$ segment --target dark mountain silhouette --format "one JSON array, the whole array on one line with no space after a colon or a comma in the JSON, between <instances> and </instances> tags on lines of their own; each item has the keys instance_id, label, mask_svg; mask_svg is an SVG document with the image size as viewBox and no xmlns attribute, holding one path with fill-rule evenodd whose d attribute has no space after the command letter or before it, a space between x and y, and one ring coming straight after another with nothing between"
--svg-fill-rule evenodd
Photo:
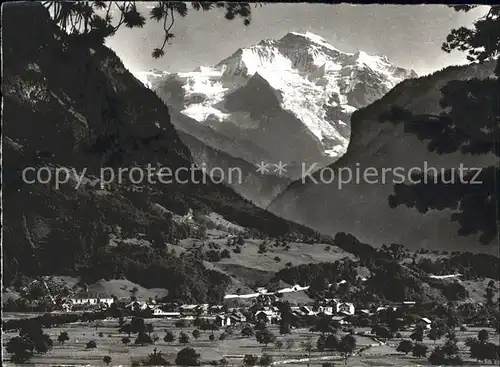
<instances>
[{"instance_id":1,"label":"dark mountain silhouette","mask_svg":"<svg viewBox=\"0 0 500 367\"><path fill-rule=\"evenodd\" d=\"M88 44L63 32L53 24L47 11L38 3L12 3L3 7L3 111L4 125L3 178L4 216L3 243L4 285L23 275L68 274L100 279L126 276L131 280L149 287L167 288L176 296L194 299L218 299L228 281L223 274L206 269L197 258L182 258L163 252L109 246L110 235L132 237L142 233L157 238L160 245L187 237L191 229L173 222L171 216L158 214L154 207L156 203L178 214L185 214L190 209L201 212L215 212L227 219L251 230L271 236L314 237L315 232L305 227L283 220L243 199L230 188L207 181L201 184L203 173L199 170L193 174L194 182L161 184L147 182L136 184L130 179L103 185L99 182L99 170L106 166L117 172L120 167L145 167L149 164L173 169L192 167L193 159L170 122L169 110L155 93L142 85L123 65L117 56L107 47ZM79 174L86 168L85 179L80 187L76 188L74 179L56 189L52 184L28 184L21 179L25 167L41 168L48 167L54 173L56 168L75 169ZM191 173L184 173L180 179L191 179Z\"/></svg>"},{"instance_id":2,"label":"dark mountain silhouette","mask_svg":"<svg viewBox=\"0 0 500 367\"><path fill-rule=\"evenodd\" d=\"M411 249L449 250L496 253L497 233L491 230L491 225L495 226L494 199L490 204L483 202L471 203L483 195L465 196L465 185L434 185L435 193L425 194L424 186L430 189L432 185L422 185L408 189L395 185L393 172L398 167L406 177L411 168L436 168L439 175L442 169L447 175L453 169L459 170L460 164L468 168L483 168L485 172L492 166L498 166L498 157L491 152L492 139L478 130L488 120L487 115L493 116L487 103L475 104L474 115L487 119L470 118L471 112L464 116L466 102L450 103L450 99L463 98L460 89L451 89L454 82L464 81L460 88L475 88L478 96L488 96L489 81L480 79L493 78L495 62L447 68L430 76L402 82L381 99L354 113L351 119L351 140L346 154L330 167L337 177L332 183L315 183L310 179L295 182L269 206L269 210L283 217L312 227L323 233L332 234L343 231L354 235L361 240L375 246L391 243L400 243ZM358 183L355 179L339 188L339 174L346 178L346 168L354 175L357 169L363 174L364 170L372 170L366 181L361 175ZM382 117L395 106L411 116ZM468 201L469 216L460 215L460 194ZM488 180L477 190L492 193L493 176L487 174ZM469 148L457 149L463 142L488 149L476 149L472 155ZM471 129L475 140L462 136L463 132ZM330 173L323 173L325 182L330 181ZM459 201L449 201L452 191ZM442 131L449 124L451 118L454 123L450 129ZM312 178L317 181L321 178L318 171ZM490 246L480 246L487 238ZM387 169L385 182L383 182L383 171Z\"/></svg>"}]
</instances>

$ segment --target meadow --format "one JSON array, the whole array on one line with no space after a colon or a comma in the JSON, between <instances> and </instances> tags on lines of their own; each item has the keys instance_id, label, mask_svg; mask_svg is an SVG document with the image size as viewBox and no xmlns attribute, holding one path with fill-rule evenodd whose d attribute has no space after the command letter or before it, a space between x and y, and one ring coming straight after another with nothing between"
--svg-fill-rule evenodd
<instances>
[{"instance_id":1,"label":"meadow","mask_svg":"<svg viewBox=\"0 0 500 367\"><path fill-rule=\"evenodd\" d=\"M195 327L175 328L174 320L160 319L145 320L154 324L154 330L151 335L158 334L159 340L153 345L134 345L135 335L130 336L131 343L127 345L122 343L122 338L127 335L118 332L118 324L116 319L109 319L90 323L78 323L43 329L54 341L54 347L46 355L36 355L30 360L30 365L44 366L65 365L81 365L104 366L103 356L111 356L111 366L129 366L144 359L156 348L165 358L173 363L178 352L188 346L194 348L200 355L203 362L227 360L228 365L241 366L244 355L251 354L259 356L266 353L272 356L274 365L319 366L328 361L337 366L343 365L352 366L413 366L429 364L425 358L417 358L395 351L401 339L394 339L387 342L382 342L369 336L356 335L357 345L355 353L346 361L336 352L308 352L304 346L307 341L311 342L314 348L320 334L311 332L307 329L294 329L290 335L280 335L277 326L273 325L268 328L282 343L281 349L272 343L267 346L257 343L255 337L242 337L240 327L234 327L233 331L223 340L218 340L224 330L216 331L214 341L209 340L210 331L201 331L198 339L193 338L192 333ZM476 336L480 328L472 328L467 331L456 331L460 353L467 365L480 365L468 357L468 349L464 344L466 338ZM63 330L69 334L69 340L62 345L57 342L57 337ZM171 331L177 339L173 343L166 343L163 339L167 330ZM428 345L430 351L434 347L444 343L444 339L433 342L425 337L424 344ZM182 331L190 336L189 344L179 344L178 337ZM93 339L98 346L94 349L86 349L86 343ZM16 335L16 332L5 332L3 336L4 342ZM370 333L368 328L356 328L355 332ZM402 331L402 337L408 340L410 331ZM11 365L7 356L4 352L4 365ZM497 336L490 331L492 338ZM339 336L345 334L339 331Z\"/></svg>"}]
</instances>

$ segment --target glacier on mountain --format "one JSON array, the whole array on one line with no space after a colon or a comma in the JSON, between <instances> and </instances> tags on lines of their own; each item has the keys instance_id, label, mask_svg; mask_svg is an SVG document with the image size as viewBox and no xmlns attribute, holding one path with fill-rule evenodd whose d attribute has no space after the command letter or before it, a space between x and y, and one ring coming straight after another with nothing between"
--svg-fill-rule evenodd
<instances>
[{"instance_id":1,"label":"glacier on mountain","mask_svg":"<svg viewBox=\"0 0 500 367\"><path fill-rule=\"evenodd\" d=\"M266 39L251 47L240 49L213 67L199 67L195 71L171 74L157 71L141 73L139 78L150 88L156 91L169 107L211 129L232 139L250 141L260 149L269 152L269 157L256 157L256 161L270 157L283 158L290 157L290 161L313 161L328 165L346 151L350 133L350 115L357 109L365 106L380 98L402 80L417 76L415 72L395 66L384 56L369 55L362 51L348 53L340 51L321 37L309 32L303 34L292 32L277 40ZM263 106L257 115L255 109L260 106L246 106L239 102L237 110L228 106L228 96L236 95L243 99L253 100L248 93L265 93L276 96L282 113L278 113L275 106ZM276 150L275 141L267 136L261 140L263 134L280 135L285 141L293 133L293 148L299 150L293 154L285 151L281 155ZM247 95L235 92L245 89L255 74L263 79L258 86L247 90ZM224 150L224 146L215 148ZM227 153L239 155L233 151Z\"/></svg>"}]
</instances>

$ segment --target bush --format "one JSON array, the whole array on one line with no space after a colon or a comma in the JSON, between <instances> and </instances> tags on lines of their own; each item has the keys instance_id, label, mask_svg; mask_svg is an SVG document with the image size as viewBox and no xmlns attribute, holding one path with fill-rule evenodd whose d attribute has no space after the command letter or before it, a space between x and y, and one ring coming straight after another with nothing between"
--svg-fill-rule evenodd
<instances>
[{"instance_id":1,"label":"bush","mask_svg":"<svg viewBox=\"0 0 500 367\"><path fill-rule=\"evenodd\" d=\"M444 352L441 347L436 347L431 353L428 359L431 364L434 365L442 365L446 363L446 356Z\"/></svg>"},{"instance_id":2,"label":"bush","mask_svg":"<svg viewBox=\"0 0 500 367\"><path fill-rule=\"evenodd\" d=\"M149 355L148 355L147 359L143 361L143 364L147 366L166 366L170 365L170 362L163 357L161 352L157 352L157 348L154 348L153 353Z\"/></svg>"},{"instance_id":3,"label":"bush","mask_svg":"<svg viewBox=\"0 0 500 367\"><path fill-rule=\"evenodd\" d=\"M258 358L258 357L251 354L246 354L243 359L243 364L246 366L253 366L257 364Z\"/></svg>"},{"instance_id":4,"label":"bush","mask_svg":"<svg viewBox=\"0 0 500 367\"><path fill-rule=\"evenodd\" d=\"M372 329L372 334L374 334L378 337L380 338L391 339L393 336L392 332L387 328L385 327L377 326Z\"/></svg>"},{"instance_id":5,"label":"bush","mask_svg":"<svg viewBox=\"0 0 500 367\"><path fill-rule=\"evenodd\" d=\"M183 349L177 354L175 361L175 364L179 366L199 366L200 364L199 357L200 359L200 354L199 354L192 348L188 347Z\"/></svg>"},{"instance_id":6,"label":"bush","mask_svg":"<svg viewBox=\"0 0 500 367\"><path fill-rule=\"evenodd\" d=\"M264 366L268 366L272 364L273 360L271 356L265 353L261 356L261 357L259 361L259 365Z\"/></svg>"},{"instance_id":7,"label":"bush","mask_svg":"<svg viewBox=\"0 0 500 367\"><path fill-rule=\"evenodd\" d=\"M186 334L182 332L181 332L179 336L179 343L184 344L190 343L189 342L189 336Z\"/></svg>"},{"instance_id":8,"label":"bush","mask_svg":"<svg viewBox=\"0 0 500 367\"><path fill-rule=\"evenodd\" d=\"M412 341L408 340L402 340L398 346L396 350L399 352L405 353L406 355L410 352L411 352L413 348L413 344Z\"/></svg>"},{"instance_id":9,"label":"bush","mask_svg":"<svg viewBox=\"0 0 500 367\"><path fill-rule=\"evenodd\" d=\"M356 339L353 335L347 334L342 339L339 344L337 348L338 351L346 355L351 353L355 350L356 346Z\"/></svg>"},{"instance_id":10,"label":"bush","mask_svg":"<svg viewBox=\"0 0 500 367\"><path fill-rule=\"evenodd\" d=\"M261 344L265 344L266 346L270 343L274 342L276 339L276 338L266 327L265 329L257 331L257 333L255 334L257 342Z\"/></svg>"},{"instance_id":11,"label":"bush","mask_svg":"<svg viewBox=\"0 0 500 367\"><path fill-rule=\"evenodd\" d=\"M225 249L220 253L220 257L223 259L226 258L230 258L231 256L230 252L228 251L230 250Z\"/></svg>"},{"instance_id":12,"label":"bush","mask_svg":"<svg viewBox=\"0 0 500 367\"><path fill-rule=\"evenodd\" d=\"M110 364L112 360L110 356L104 356L103 359L102 359L105 364L108 365Z\"/></svg>"},{"instance_id":13,"label":"bush","mask_svg":"<svg viewBox=\"0 0 500 367\"><path fill-rule=\"evenodd\" d=\"M14 337L10 339L8 343L6 344L6 348L7 352L12 354L11 359L12 363L24 363L28 361L33 355L34 344L29 338L25 337L21 337L17 336L19 337Z\"/></svg>"},{"instance_id":14,"label":"bush","mask_svg":"<svg viewBox=\"0 0 500 367\"><path fill-rule=\"evenodd\" d=\"M254 333L252 327L248 325L242 328L241 333L241 334L246 337L250 337L254 335Z\"/></svg>"},{"instance_id":15,"label":"bush","mask_svg":"<svg viewBox=\"0 0 500 367\"><path fill-rule=\"evenodd\" d=\"M166 331L166 334L163 339L166 343L172 343L175 339L175 338L172 332L168 331Z\"/></svg>"},{"instance_id":16,"label":"bush","mask_svg":"<svg viewBox=\"0 0 500 367\"><path fill-rule=\"evenodd\" d=\"M62 344L64 345L64 342L69 340L69 338L68 333L64 331L63 333L62 331L58 337L58 341Z\"/></svg>"},{"instance_id":17,"label":"bush","mask_svg":"<svg viewBox=\"0 0 500 367\"><path fill-rule=\"evenodd\" d=\"M207 261L212 262L219 262L221 259L221 255L218 251L212 250L210 250L206 252L204 257L205 257Z\"/></svg>"},{"instance_id":18,"label":"bush","mask_svg":"<svg viewBox=\"0 0 500 367\"><path fill-rule=\"evenodd\" d=\"M90 340L92 341L87 342L86 347L86 349L93 349L97 348L96 342L94 340Z\"/></svg>"},{"instance_id":19,"label":"bush","mask_svg":"<svg viewBox=\"0 0 500 367\"><path fill-rule=\"evenodd\" d=\"M143 332L140 332L137 337L134 343L134 344L138 345L153 344L153 339L147 334Z\"/></svg>"},{"instance_id":20,"label":"bush","mask_svg":"<svg viewBox=\"0 0 500 367\"><path fill-rule=\"evenodd\" d=\"M176 321L174 325L175 325L176 328L182 328L180 329L187 327L187 324L185 320L180 320Z\"/></svg>"},{"instance_id":21,"label":"bush","mask_svg":"<svg viewBox=\"0 0 500 367\"><path fill-rule=\"evenodd\" d=\"M487 330L483 329L478 332L478 339L480 342L484 342L488 341L489 337L489 334Z\"/></svg>"},{"instance_id":22,"label":"bush","mask_svg":"<svg viewBox=\"0 0 500 367\"><path fill-rule=\"evenodd\" d=\"M412 350L412 354L413 356L418 358L425 357L427 353L428 349L429 348L425 345L421 343L415 343Z\"/></svg>"}]
</instances>

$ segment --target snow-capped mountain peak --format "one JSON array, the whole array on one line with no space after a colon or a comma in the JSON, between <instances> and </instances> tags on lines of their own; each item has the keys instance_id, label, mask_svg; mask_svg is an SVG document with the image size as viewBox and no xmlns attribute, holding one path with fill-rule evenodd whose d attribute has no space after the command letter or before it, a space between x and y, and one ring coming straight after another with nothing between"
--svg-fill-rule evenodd
<instances>
[{"instance_id":1,"label":"snow-capped mountain peak","mask_svg":"<svg viewBox=\"0 0 500 367\"><path fill-rule=\"evenodd\" d=\"M262 153L255 155L255 162L271 157L282 161L330 163L345 152L349 139L349 118L353 111L369 104L382 96L403 79L417 76L414 72L403 69L391 64L385 56L374 56L361 51L354 53L342 52L327 42L324 38L309 32L303 33L291 32L276 40L268 39L249 47L239 49L228 57L212 67L200 67L191 72L165 75L158 77L158 73L147 77L148 86L156 91L170 107L231 139L249 141L257 147L259 152L268 152L270 157L262 157ZM251 94L278 96L279 106L268 104ZM248 158L249 154L234 152L229 153ZM254 79L257 74L265 83ZM225 150L223 146L214 148ZM239 97L243 101L235 102ZM276 144L279 136L280 144ZM251 105L258 102L259 106Z\"/></svg>"},{"instance_id":2,"label":"snow-capped mountain peak","mask_svg":"<svg viewBox=\"0 0 500 367\"><path fill-rule=\"evenodd\" d=\"M289 32L284 38L291 35L292 36L301 37L310 41L311 42L324 47L330 49L334 51L341 52L333 46L326 40L322 37L313 33L309 32L304 33L304 34L296 32Z\"/></svg>"}]
</instances>

